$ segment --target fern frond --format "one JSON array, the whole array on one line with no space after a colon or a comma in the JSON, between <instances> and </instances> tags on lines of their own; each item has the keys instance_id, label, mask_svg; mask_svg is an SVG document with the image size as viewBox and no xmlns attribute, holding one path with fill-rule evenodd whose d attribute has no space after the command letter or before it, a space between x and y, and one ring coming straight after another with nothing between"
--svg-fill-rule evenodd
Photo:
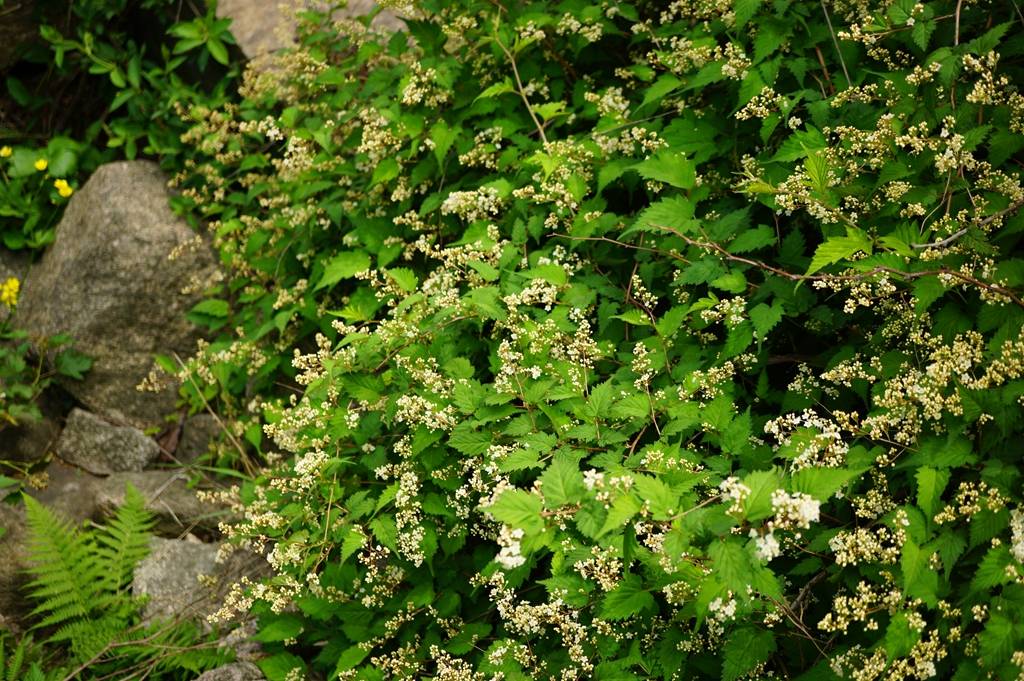
<instances>
[{"instance_id":1,"label":"fern frond","mask_svg":"<svg viewBox=\"0 0 1024 681\"><path fill-rule=\"evenodd\" d=\"M38 603L33 613L46 616L36 627L62 624L76 618L86 617L92 609L103 604L98 568L92 554L89 536L75 530L68 521L59 518L33 498L25 495L24 500L29 531L28 547L30 562L29 571L34 578L29 584L29 593Z\"/></svg>"},{"instance_id":2,"label":"fern frond","mask_svg":"<svg viewBox=\"0 0 1024 681\"><path fill-rule=\"evenodd\" d=\"M118 616L105 616L94 619L87 619L75 621L62 627L51 637L52 641L67 642L75 659L84 661L89 660L103 651L111 644L123 640L128 624Z\"/></svg>"},{"instance_id":3,"label":"fern frond","mask_svg":"<svg viewBox=\"0 0 1024 681\"><path fill-rule=\"evenodd\" d=\"M0 639L0 676L2 676L8 681L19 681L21 677L21 671L24 664L28 645L24 639L16 644L13 649L9 658L5 662L5 647L4 642Z\"/></svg>"},{"instance_id":4,"label":"fern frond","mask_svg":"<svg viewBox=\"0 0 1024 681\"><path fill-rule=\"evenodd\" d=\"M112 594L122 593L130 587L135 567L149 552L149 544L150 532L155 522L153 515L145 508L146 498L129 483L126 487L124 504L120 507L115 515L106 525L95 532L95 542L93 551L98 563L103 566L102 585L105 592Z\"/></svg>"}]
</instances>

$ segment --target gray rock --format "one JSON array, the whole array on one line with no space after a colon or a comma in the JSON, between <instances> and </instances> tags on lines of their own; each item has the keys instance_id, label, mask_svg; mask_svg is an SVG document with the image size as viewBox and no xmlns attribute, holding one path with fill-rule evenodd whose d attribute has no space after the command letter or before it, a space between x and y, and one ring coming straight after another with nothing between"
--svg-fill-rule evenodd
<instances>
[{"instance_id":1,"label":"gray rock","mask_svg":"<svg viewBox=\"0 0 1024 681\"><path fill-rule=\"evenodd\" d=\"M31 609L25 590L25 586L29 579L24 571L28 564L28 556L26 548L27 531L23 508L0 502L0 543L0 619L15 623L24 618Z\"/></svg>"},{"instance_id":2,"label":"gray rock","mask_svg":"<svg viewBox=\"0 0 1024 681\"><path fill-rule=\"evenodd\" d=\"M231 586L245 576L256 581L269 575L269 565L263 557L247 551L235 551L222 563L215 563L220 544L201 542L192 535L186 535L186 539L167 539L156 537L151 539L151 553L136 566L132 588L133 596L149 596L142 617L149 623L158 620L188 618L201 621L218 610ZM200 582L200 575L206 578Z\"/></svg>"},{"instance_id":3,"label":"gray rock","mask_svg":"<svg viewBox=\"0 0 1024 681\"><path fill-rule=\"evenodd\" d=\"M4 70L17 60L22 50L30 43L37 39L39 32L38 22L36 18L37 4L36 0L14 0L3 5L2 9L3 13L0 17L0 70Z\"/></svg>"},{"instance_id":4,"label":"gray rock","mask_svg":"<svg viewBox=\"0 0 1024 681\"><path fill-rule=\"evenodd\" d=\"M69 465L57 458L49 464L45 470L48 482L45 488L38 490L28 490L29 494L42 504L77 524L97 517L96 488L101 479L78 467Z\"/></svg>"},{"instance_id":5,"label":"gray rock","mask_svg":"<svg viewBox=\"0 0 1024 681\"><path fill-rule=\"evenodd\" d=\"M199 582L200 576L214 574L216 567L217 545L194 541L166 539L155 537L150 542L151 553L136 566L132 588L133 596L149 596L143 611L143 619L148 622L166 619L189 618L201 618L212 611L212 598L209 590Z\"/></svg>"},{"instance_id":6,"label":"gray rock","mask_svg":"<svg viewBox=\"0 0 1024 681\"><path fill-rule=\"evenodd\" d=\"M159 455L160 451L156 442L134 427L114 425L86 411L76 408L71 411L56 446L57 454L64 460L95 474L106 474L124 471L141 471Z\"/></svg>"},{"instance_id":7,"label":"gray rock","mask_svg":"<svg viewBox=\"0 0 1024 681\"><path fill-rule=\"evenodd\" d=\"M95 483L95 502L100 517L111 516L124 501L126 485L130 484L141 492L147 500L146 508L156 516L157 524L154 531L161 536L177 537L189 532L196 531L203 535L214 534L220 521L229 519L227 511L214 505L200 502L194 490L188 488L186 474L181 471L151 470L140 472L117 473Z\"/></svg>"},{"instance_id":8,"label":"gray rock","mask_svg":"<svg viewBox=\"0 0 1024 681\"><path fill-rule=\"evenodd\" d=\"M282 48L294 45L295 24L289 15L281 10L280 3L267 0L220 0L217 5L217 15L221 18L232 18L230 29L243 53L247 58L252 59L267 55ZM357 17L367 14L377 6L373 0L350 0L346 8L337 11L336 17ZM392 12L385 9L374 18L373 26L384 30L397 31L404 27L402 20ZM307 2L301 3L308 7L315 3Z\"/></svg>"},{"instance_id":9,"label":"gray rock","mask_svg":"<svg viewBox=\"0 0 1024 681\"><path fill-rule=\"evenodd\" d=\"M227 665L205 672L194 681L263 681L265 677L256 665L250 662L237 662L232 664Z\"/></svg>"},{"instance_id":10,"label":"gray rock","mask_svg":"<svg viewBox=\"0 0 1024 681\"><path fill-rule=\"evenodd\" d=\"M95 360L84 381L63 380L64 388L91 411L113 420L144 428L161 424L164 415L172 411L176 398L175 385L156 392L141 392L135 387L150 374L155 354L190 356L201 334L184 316L199 299L200 293L182 294L182 289L200 290L219 276L211 249L169 208L166 180L156 164L144 160L103 164L73 196L56 231L55 242L26 276L15 322L38 338L66 332L75 340L75 347ZM177 247L183 254L171 261L168 257Z\"/></svg>"},{"instance_id":11,"label":"gray rock","mask_svg":"<svg viewBox=\"0 0 1024 681\"><path fill-rule=\"evenodd\" d=\"M212 443L221 431L221 424L214 415L206 413L199 413L186 419L175 455L176 459L183 463L190 463L207 453Z\"/></svg>"}]
</instances>

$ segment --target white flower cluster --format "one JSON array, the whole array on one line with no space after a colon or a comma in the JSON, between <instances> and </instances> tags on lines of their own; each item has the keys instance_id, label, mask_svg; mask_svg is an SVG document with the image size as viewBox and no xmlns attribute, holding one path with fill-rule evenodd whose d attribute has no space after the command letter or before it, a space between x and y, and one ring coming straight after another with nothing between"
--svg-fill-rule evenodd
<instances>
[{"instance_id":1,"label":"white flower cluster","mask_svg":"<svg viewBox=\"0 0 1024 681\"><path fill-rule=\"evenodd\" d=\"M1011 527L1012 539L1010 550L1014 558L1020 562L1024 563L1024 512L1018 509L1014 509L1011 513L1010 526Z\"/></svg>"},{"instance_id":2,"label":"white flower cluster","mask_svg":"<svg viewBox=\"0 0 1024 681\"><path fill-rule=\"evenodd\" d=\"M749 536L754 539L755 547L755 553L759 559L768 562L781 554L781 545L774 535L774 529L770 530L762 536L756 529L750 529Z\"/></svg>"},{"instance_id":3,"label":"white flower cluster","mask_svg":"<svg viewBox=\"0 0 1024 681\"><path fill-rule=\"evenodd\" d=\"M820 502L807 494L798 492L790 494L780 489L772 493L772 507L776 517L775 526L780 527L809 529L811 522L818 522L820 518Z\"/></svg>"},{"instance_id":4,"label":"white flower cluster","mask_svg":"<svg viewBox=\"0 0 1024 681\"><path fill-rule=\"evenodd\" d=\"M506 525L502 525L497 540L501 548L499 553L495 559L503 568L511 570L524 564L526 560L521 551L521 545L520 541L524 535L524 530L516 528L514 529Z\"/></svg>"},{"instance_id":5,"label":"white flower cluster","mask_svg":"<svg viewBox=\"0 0 1024 681\"><path fill-rule=\"evenodd\" d=\"M441 205L441 212L445 215L455 214L469 222L497 216L503 203L498 189L491 187L482 187L476 190L452 192Z\"/></svg>"},{"instance_id":6,"label":"white flower cluster","mask_svg":"<svg viewBox=\"0 0 1024 681\"><path fill-rule=\"evenodd\" d=\"M731 505L727 511L729 513L737 513L741 511L743 502L748 498L751 492L750 488L742 483L736 476L731 476L723 480L719 485L723 500L730 501Z\"/></svg>"}]
</instances>

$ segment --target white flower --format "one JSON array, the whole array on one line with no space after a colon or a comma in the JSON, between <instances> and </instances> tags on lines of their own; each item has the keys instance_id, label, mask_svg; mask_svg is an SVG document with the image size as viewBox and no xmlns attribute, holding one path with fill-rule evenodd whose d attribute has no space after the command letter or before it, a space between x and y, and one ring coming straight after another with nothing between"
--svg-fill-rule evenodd
<instances>
[{"instance_id":1,"label":"white flower","mask_svg":"<svg viewBox=\"0 0 1024 681\"><path fill-rule=\"evenodd\" d=\"M1017 561L1024 563L1024 512L1018 509L1016 509L1011 512L1011 520L1010 518L1012 536L1011 553Z\"/></svg>"},{"instance_id":2,"label":"white flower","mask_svg":"<svg viewBox=\"0 0 1024 681\"><path fill-rule=\"evenodd\" d=\"M762 536L755 529L751 529L749 535L755 541L755 552L759 559L769 562L773 559L781 554L781 547L772 530Z\"/></svg>"},{"instance_id":3,"label":"white flower","mask_svg":"<svg viewBox=\"0 0 1024 681\"><path fill-rule=\"evenodd\" d=\"M820 502L806 494L797 492L791 495L780 489L772 493L772 506L776 516L776 525L782 527L793 527L808 529L811 522L817 522L820 517Z\"/></svg>"},{"instance_id":4,"label":"white flower","mask_svg":"<svg viewBox=\"0 0 1024 681\"><path fill-rule=\"evenodd\" d=\"M524 557L521 552L521 546L520 541L524 535L523 529L513 529L506 525L503 525L498 538L498 542L501 547L501 549L495 560L506 569L510 570L520 566L526 562Z\"/></svg>"}]
</instances>

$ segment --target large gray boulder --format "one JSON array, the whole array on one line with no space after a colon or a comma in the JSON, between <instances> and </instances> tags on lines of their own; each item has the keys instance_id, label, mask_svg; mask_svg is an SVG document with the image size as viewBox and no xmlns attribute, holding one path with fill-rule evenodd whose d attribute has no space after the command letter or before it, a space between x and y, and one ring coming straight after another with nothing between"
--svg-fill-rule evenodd
<instances>
[{"instance_id":1,"label":"large gray boulder","mask_svg":"<svg viewBox=\"0 0 1024 681\"><path fill-rule=\"evenodd\" d=\"M143 428L160 425L165 415L173 410L177 392L172 385L156 393L136 390L150 372L155 354L190 356L201 333L184 316L199 299L199 289L216 278L217 271L212 249L197 241L195 232L169 209L166 179L156 164L146 161L129 161L102 165L72 198L56 231L55 242L27 275L15 321L37 338L65 332L75 339L75 347L95 360L84 381L66 380L63 387L91 411L113 420ZM170 261L169 256L176 248L184 254Z\"/></svg>"},{"instance_id":2,"label":"large gray boulder","mask_svg":"<svg viewBox=\"0 0 1024 681\"><path fill-rule=\"evenodd\" d=\"M62 459L95 474L107 474L126 471L142 471L161 453L156 442L137 429L130 426L114 425L91 413L76 408L71 411L56 446L57 455Z\"/></svg>"},{"instance_id":3,"label":"large gray boulder","mask_svg":"<svg viewBox=\"0 0 1024 681\"><path fill-rule=\"evenodd\" d=\"M257 666L250 662L237 662L205 672L194 681L263 681L265 677Z\"/></svg>"}]
</instances>

